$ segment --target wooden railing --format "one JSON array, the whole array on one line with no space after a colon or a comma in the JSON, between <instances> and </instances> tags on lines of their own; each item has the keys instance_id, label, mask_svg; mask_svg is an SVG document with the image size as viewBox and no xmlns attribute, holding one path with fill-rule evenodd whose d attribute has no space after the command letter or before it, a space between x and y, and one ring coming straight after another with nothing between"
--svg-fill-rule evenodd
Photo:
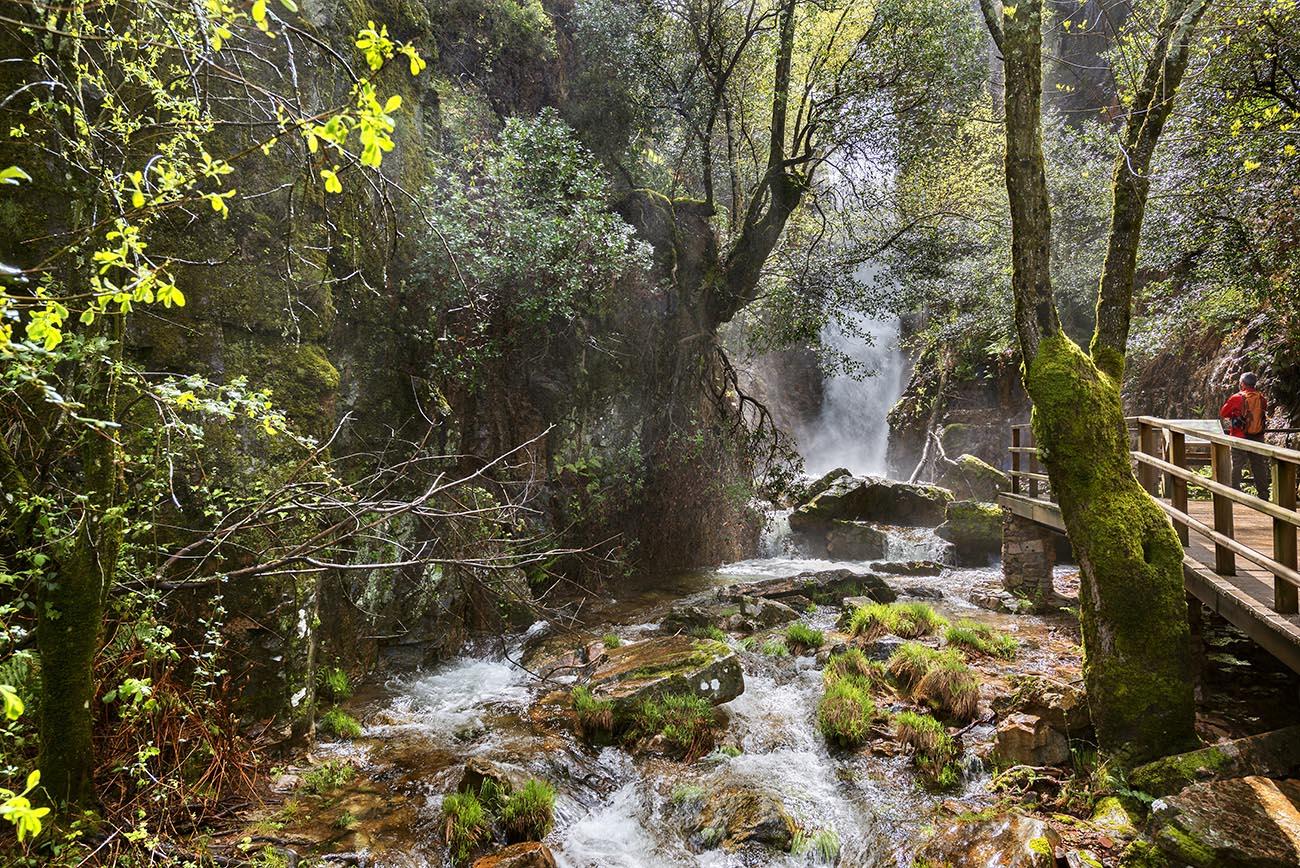
<instances>
[{"instance_id":1,"label":"wooden railing","mask_svg":"<svg viewBox=\"0 0 1300 868\"><path fill-rule=\"evenodd\" d=\"M1297 564L1297 530L1300 526L1300 514L1297 510L1297 478L1300 473L1300 451L1211 431L1191 420L1172 420L1142 416L1129 419L1137 479L1169 516L1183 544L1188 545L1192 529L1213 543L1215 572L1223 576L1236 576L1238 556L1273 574L1273 610L1286 615L1300 612L1300 571ZM1026 423L1011 426L1011 493L1054 501ZM1271 496L1268 501L1232 488L1232 453L1234 449L1266 457L1271 471ZM1267 554L1236 539L1235 505L1243 506L1272 525L1272 547ZM1208 492L1213 507L1210 525L1189 513L1189 486ZM1208 463L1211 473L1207 478L1191 468Z\"/></svg>"}]
</instances>

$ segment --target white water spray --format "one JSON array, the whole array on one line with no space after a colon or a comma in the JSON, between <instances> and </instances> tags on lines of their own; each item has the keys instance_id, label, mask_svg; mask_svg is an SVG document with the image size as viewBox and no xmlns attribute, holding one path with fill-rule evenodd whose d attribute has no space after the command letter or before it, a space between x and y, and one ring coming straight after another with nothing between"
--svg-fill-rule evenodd
<instances>
[{"instance_id":1,"label":"white water spray","mask_svg":"<svg viewBox=\"0 0 1300 868\"><path fill-rule=\"evenodd\" d=\"M837 467L844 467L857 474L885 474L888 437L887 413L902 393L906 381L907 361L899 346L898 319L873 320L859 315L854 330L859 334L848 334L832 323L823 328L822 341L854 361L872 375L860 379L842 372L826 381L822 409L817 419L800 431L798 437L807 472L815 477Z\"/></svg>"}]
</instances>

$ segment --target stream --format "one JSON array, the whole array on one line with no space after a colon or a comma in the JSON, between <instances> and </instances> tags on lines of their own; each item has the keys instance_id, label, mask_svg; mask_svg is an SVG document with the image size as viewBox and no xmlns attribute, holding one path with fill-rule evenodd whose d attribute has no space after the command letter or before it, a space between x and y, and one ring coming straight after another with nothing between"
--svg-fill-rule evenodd
<instances>
[{"instance_id":1,"label":"stream","mask_svg":"<svg viewBox=\"0 0 1300 868\"><path fill-rule=\"evenodd\" d=\"M349 707L365 724L362 739L319 745L315 760L343 759L357 766L360 773L342 797L327 799L287 824L320 852L364 852L375 866L440 866L449 864L438 829L442 795L454 791L467 758L482 757L556 786L555 827L546 840L559 864L574 868L632 866L824 865L815 854L791 855L760 849L698 851L684 831L691 807L680 794L754 785L776 796L806 834L832 829L840 842L839 866L908 866L917 836L945 801L948 812L987 805L989 777L977 756L992 742L992 724L978 722L963 734L965 777L958 790L937 796L922 789L908 757L881 745L856 752L831 750L816 728L815 710L823 689L820 668L813 656L769 657L731 637L728 643L739 650L744 674L744 693L722 707L730 718L720 744L727 747L688 765L654 757L635 757L616 747L591 748L529 716L540 695L566 686L563 678L544 685L518 665L524 644L548 627L541 621L526 632L449 661L434 670L397 679L354 698ZM659 622L675 600L712 587L837 568L867 571L873 563L806 558L793 549L783 515L777 515L760 557L711 570L620 589L617 596L585 601L582 621L593 638L614 631L624 643L656 635ZM946 565L936 577L889 576L905 599L922 598L947 617L972 617L1017 635L1022 647L1016 659L996 673L980 673L984 691L1011 672L1034 672L1063 677L1078 666L1076 629L1069 618L1008 617L974 607L967 598L970 588L998 581L997 568L969 569ZM926 528L891 528L888 560L943 559L947 545ZM822 606L803 617L814 628L830 630L841 612L838 606Z\"/></svg>"}]
</instances>

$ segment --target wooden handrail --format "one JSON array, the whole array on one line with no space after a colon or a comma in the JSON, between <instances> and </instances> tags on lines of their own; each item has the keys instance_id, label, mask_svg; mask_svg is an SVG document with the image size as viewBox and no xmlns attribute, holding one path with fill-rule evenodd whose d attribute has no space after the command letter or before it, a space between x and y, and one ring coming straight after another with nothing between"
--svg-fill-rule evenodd
<instances>
[{"instance_id":1,"label":"wooden handrail","mask_svg":"<svg viewBox=\"0 0 1300 868\"><path fill-rule=\"evenodd\" d=\"M1297 507L1297 480L1300 475L1300 451L1204 429L1181 421L1147 416L1127 417L1137 480L1172 521L1184 546L1189 544L1189 530L1194 530L1214 545L1213 571L1223 576L1235 575L1238 555L1273 574L1274 610L1285 615L1300 611L1300 567L1297 563L1300 511ZM1051 483L1047 474L1036 472L1039 450L1021 435L1030 427L1028 423L1012 424L1011 468L1012 492L1023 496L1022 480L1028 483L1029 496L1037 501L1040 485ZM1232 485L1233 450L1264 457L1271 467L1271 501L1244 493ZM1239 504L1272 519L1272 557L1236 539L1233 504ZM1212 526L1190 514L1187 490L1192 485L1211 493L1213 522ZM1208 478L1189 469L1189 445L1200 445L1199 455L1209 454L1212 477ZM1169 502L1161 499L1161 485Z\"/></svg>"}]
</instances>

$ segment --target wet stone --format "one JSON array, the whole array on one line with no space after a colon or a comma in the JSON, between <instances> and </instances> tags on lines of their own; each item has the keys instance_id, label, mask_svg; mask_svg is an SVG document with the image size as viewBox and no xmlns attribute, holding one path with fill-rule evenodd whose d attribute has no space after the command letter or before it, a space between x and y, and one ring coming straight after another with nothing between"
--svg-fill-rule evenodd
<instances>
[{"instance_id":1,"label":"wet stone","mask_svg":"<svg viewBox=\"0 0 1300 868\"><path fill-rule=\"evenodd\" d=\"M795 832L794 821L780 801L774 796L761 790L748 788L724 788L712 794L703 807L691 833L704 849L710 849L719 846L727 850L733 850L747 843L761 844L783 851L789 849Z\"/></svg>"},{"instance_id":2,"label":"wet stone","mask_svg":"<svg viewBox=\"0 0 1300 868\"><path fill-rule=\"evenodd\" d=\"M1277 868L1300 865L1300 781L1250 777L1193 784L1177 794L1153 803L1149 830L1157 845L1175 864L1206 868Z\"/></svg>"},{"instance_id":3,"label":"wet stone","mask_svg":"<svg viewBox=\"0 0 1300 868\"><path fill-rule=\"evenodd\" d=\"M916 560L903 562L886 562L874 565L875 570L882 573L907 576L937 576L941 574L944 568L941 563L931 560Z\"/></svg>"},{"instance_id":4,"label":"wet stone","mask_svg":"<svg viewBox=\"0 0 1300 868\"><path fill-rule=\"evenodd\" d=\"M803 572L789 577L768 579L742 585L731 585L722 592L728 594L744 594L778 600L794 597L803 597L818 603L838 603L847 596L866 596L877 602L892 602L897 599L897 591L882 577L873 573L864 573L846 569L831 570Z\"/></svg>"},{"instance_id":5,"label":"wet stone","mask_svg":"<svg viewBox=\"0 0 1300 868\"><path fill-rule=\"evenodd\" d=\"M717 705L728 701L743 693L744 685L740 664L734 651L725 643L709 640L697 640L684 636L669 636L626 645L609 650L605 661L592 673L589 684L596 698L612 700L616 706L629 706L640 699L671 694L694 693Z\"/></svg>"},{"instance_id":6,"label":"wet stone","mask_svg":"<svg viewBox=\"0 0 1300 868\"><path fill-rule=\"evenodd\" d=\"M1300 773L1300 725L1208 746L1196 751L1162 758L1134 769L1130 776L1130 782L1135 788L1156 796L1171 794L1192 783L1215 778L1243 777L1249 775L1269 777L1293 777Z\"/></svg>"},{"instance_id":7,"label":"wet stone","mask_svg":"<svg viewBox=\"0 0 1300 868\"><path fill-rule=\"evenodd\" d=\"M479 858L473 864L472 868L555 868L556 862L550 850L543 842L526 842L511 845L493 854Z\"/></svg>"},{"instance_id":8,"label":"wet stone","mask_svg":"<svg viewBox=\"0 0 1300 868\"><path fill-rule=\"evenodd\" d=\"M990 819L954 820L940 827L918 854L918 859L928 859L931 864L962 866L997 866L1001 868L1055 868L1055 852L1060 844L1059 836L1044 821L1017 814L1007 814Z\"/></svg>"}]
</instances>

